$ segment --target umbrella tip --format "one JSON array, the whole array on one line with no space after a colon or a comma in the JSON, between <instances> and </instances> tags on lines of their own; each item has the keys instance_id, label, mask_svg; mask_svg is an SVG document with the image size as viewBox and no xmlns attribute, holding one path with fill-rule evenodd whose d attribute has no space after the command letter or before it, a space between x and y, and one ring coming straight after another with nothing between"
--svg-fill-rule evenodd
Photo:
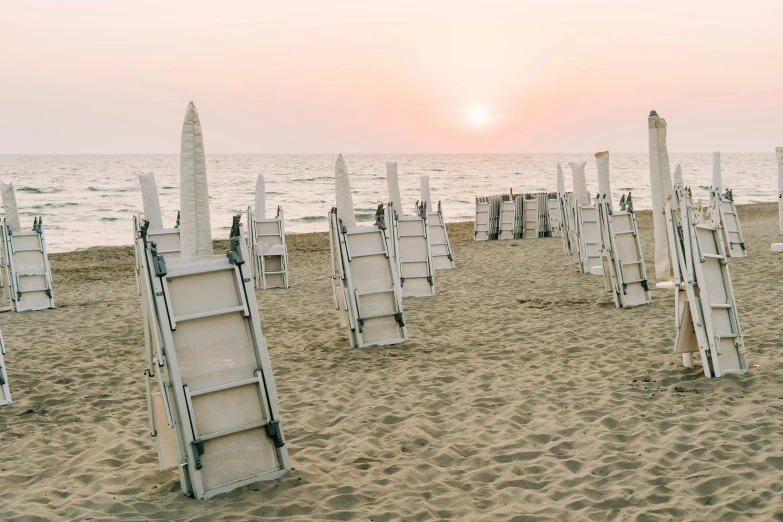
<instances>
[{"instance_id":1,"label":"umbrella tip","mask_svg":"<svg viewBox=\"0 0 783 522\"><path fill-rule=\"evenodd\" d=\"M658 114L655 110L651 110L649 117L654 117L658 116Z\"/></svg>"}]
</instances>

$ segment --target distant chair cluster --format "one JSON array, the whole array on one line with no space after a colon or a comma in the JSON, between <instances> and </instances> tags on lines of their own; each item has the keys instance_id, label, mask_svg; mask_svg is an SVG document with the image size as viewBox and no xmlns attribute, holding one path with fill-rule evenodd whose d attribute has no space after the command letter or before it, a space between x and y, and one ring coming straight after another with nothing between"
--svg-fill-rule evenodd
<instances>
[{"instance_id":1,"label":"distant chair cluster","mask_svg":"<svg viewBox=\"0 0 783 522\"><path fill-rule=\"evenodd\" d=\"M510 193L506 194L476 197L474 229L474 240L479 241L555 237L561 233L560 219L560 212L557 194L544 192L517 194Z\"/></svg>"}]
</instances>

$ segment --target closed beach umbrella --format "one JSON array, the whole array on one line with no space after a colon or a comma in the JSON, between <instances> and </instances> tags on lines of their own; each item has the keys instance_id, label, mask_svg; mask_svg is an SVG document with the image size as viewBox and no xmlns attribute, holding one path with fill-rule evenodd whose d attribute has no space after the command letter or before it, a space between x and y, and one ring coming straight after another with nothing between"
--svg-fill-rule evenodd
<instances>
[{"instance_id":1,"label":"closed beach umbrella","mask_svg":"<svg viewBox=\"0 0 783 522\"><path fill-rule=\"evenodd\" d=\"M674 187L684 188L684 184L682 176L682 172L681 165L677 164L675 167L673 178Z\"/></svg>"},{"instance_id":2,"label":"closed beach umbrella","mask_svg":"<svg viewBox=\"0 0 783 522\"><path fill-rule=\"evenodd\" d=\"M655 266L656 278L660 281L670 281L673 277L669 250L665 212L665 203L673 193L671 174L666 140L667 126L665 119L659 117L655 111L651 111L648 120L648 137L651 193L652 199L655 246Z\"/></svg>"},{"instance_id":3,"label":"closed beach umbrella","mask_svg":"<svg viewBox=\"0 0 783 522\"><path fill-rule=\"evenodd\" d=\"M141 188L144 217L149 223L149 230L159 230L163 229L162 216L155 179L153 174L150 173L146 174L139 174L139 180Z\"/></svg>"},{"instance_id":4,"label":"closed beach umbrella","mask_svg":"<svg viewBox=\"0 0 783 522\"><path fill-rule=\"evenodd\" d=\"M18 208L15 197L15 191L12 183L0 183L0 193L2 197L2 201L6 225L10 228L12 232L16 232L21 231L21 224L18 211Z\"/></svg>"},{"instance_id":5,"label":"closed beach umbrella","mask_svg":"<svg viewBox=\"0 0 783 522\"><path fill-rule=\"evenodd\" d=\"M181 256L188 257L213 254L206 166L202 130L198 114L195 106L192 101L188 105L182 129L180 164L180 236Z\"/></svg>"},{"instance_id":6,"label":"closed beach umbrella","mask_svg":"<svg viewBox=\"0 0 783 522\"><path fill-rule=\"evenodd\" d=\"M394 210L401 217L404 213L402 208L397 171L397 162L386 162L387 178L387 184L389 196L389 200L393 205Z\"/></svg>"},{"instance_id":7,"label":"closed beach umbrella","mask_svg":"<svg viewBox=\"0 0 783 522\"><path fill-rule=\"evenodd\" d=\"M336 200L337 216L346 227L356 227L356 221L349 178L346 165L342 155L343 154L339 154L335 166L335 194Z\"/></svg>"},{"instance_id":8,"label":"closed beach umbrella","mask_svg":"<svg viewBox=\"0 0 783 522\"><path fill-rule=\"evenodd\" d=\"M722 189L721 174L721 161L720 152L713 152L713 167L712 188L720 193Z\"/></svg>"},{"instance_id":9,"label":"closed beach umbrella","mask_svg":"<svg viewBox=\"0 0 783 522\"><path fill-rule=\"evenodd\" d=\"M266 214L265 189L265 179L263 174L259 174L257 178L255 193L255 206L254 208L255 218L260 219L264 219Z\"/></svg>"},{"instance_id":10,"label":"closed beach umbrella","mask_svg":"<svg viewBox=\"0 0 783 522\"><path fill-rule=\"evenodd\" d=\"M429 184L429 179L428 175L422 175L420 178L420 197L422 202L426 203L426 207L428 211L432 211L432 205L431 194Z\"/></svg>"},{"instance_id":11,"label":"closed beach umbrella","mask_svg":"<svg viewBox=\"0 0 783 522\"><path fill-rule=\"evenodd\" d=\"M776 153L778 168L778 172L779 212L779 225L780 233L783 234L783 147L776 147Z\"/></svg>"},{"instance_id":12,"label":"closed beach umbrella","mask_svg":"<svg viewBox=\"0 0 783 522\"><path fill-rule=\"evenodd\" d=\"M598 174L599 194L607 199L609 203L609 208L613 209L611 189L610 186L609 163L609 151L600 152L595 155L596 159Z\"/></svg>"},{"instance_id":13,"label":"closed beach umbrella","mask_svg":"<svg viewBox=\"0 0 783 522\"><path fill-rule=\"evenodd\" d=\"M565 193L564 174L560 163L559 162L556 164L557 168L557 188L558 194L562 197Z\"/></svg>"},{"instance_id":14,"label":"closed beach umbrella","mask_svg":"<svg viewBox=\"0 0 783 522\"><path fill-rule=\"evenodd\" d=\"M586 206L590 205L590 198L587 190L585 174L585 168L586 162L577 163L571 162L569 164L572 170L573 184L573 192L575 197L581 204Z\"/></svg>"}]
</instances>

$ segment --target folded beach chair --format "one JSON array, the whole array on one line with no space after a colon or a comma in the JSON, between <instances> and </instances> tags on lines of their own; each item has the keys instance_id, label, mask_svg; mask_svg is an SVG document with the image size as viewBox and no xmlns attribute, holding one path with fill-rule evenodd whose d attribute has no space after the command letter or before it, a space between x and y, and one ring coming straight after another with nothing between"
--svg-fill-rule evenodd
<instances>
[{"instance_id":1,"label":"folded beach chair","mask_svg":"<svg viewBox=\"0 0 783 522\"><path fill-rule=\"evenodd\" d=\"M604 197L597 203L602 235L603 271L607 288L613 295L617 308L643 305L651 303L651 296L648 285L645 267L630 192L628 196L622 195L619 211L613 211L608 200Z\"/></svg>"},{"instance_id":2,"label":"folded beach chair","mask_svg":"<svg viewBox=\"0 0 783 522\"><path fill-rule=\"evenodd\" d=\"M3 355L4 356L6 352L2 334L0 331L0 406L7 405L12 403L6 368Z\"/></svg>"},{"instance_id":3,"label":"folded beach chair","mask_svg":"<svg viewBox=\"0 0 783 522\"><path fill-rule=\"evenodd\" d=\"M428 230L433 267L435 270L455 268L453 257L440 201L438 201L437 207L433 207L429 184L428 176L424 175L420 177L421 204L426 204ZM416 213L420 213L419 208Z\"/></svg>"},{"instance_id":4,"label":"folded beach chair","mask_svg":"<svg viewBox=\"0 0 783 522\"><path fill-rule=\"evenodd\" d=\"M560 220L560 231L563 243L564 252L566 256L573 256L572 245L573 212L572 197L572 192L564 192L558 194L558 205Z\"/></svg>"},{"instance_id":5,"label":"folded beach chair","mask_svg":"<svg viewBox=\"0 0 783 522\"><path fill-rule=\"evenodd\" d=\"M14 230L6 218L2 223L2 236L4 268L11 309L17 312L29 310L41 310L55 307L53 298L51 272L47 251L42 217L35 217L32 230Z\"/></svg>"},{"instance_id":6,"label":"folded beach chair","mask_svg":"<svg viewBox=\"0 0 783 522\"><path fill-rule=\"evenodd\" d=\"M580 265L581 273L590 274L593 267L602 266L603 264L601 251L602 247L602 240L597 208L595 204L590 205L586 205L576 202L576 219Z\"/></svg>"},{"instance_id":7,"label":"folded beach chair","mask_svg":"<svg viewBox=\"0 0 783 522\"><path fill-rule=\"evenodd\" d=\"M418 207L418 215L414 216L405 215L401 216L395 210L392 202L385 209L386 216L384 221L391 224L391 228L386 230L387 239L391 248L391 253L397 274L402 297L427 297L435 295L435 285L433 265L429 241L426 205Z\"/></svg>"},{"instance_id":8,"label":"folded beach chair","mask_svg":"<svg viewBox=\"0 0 783 522\"><path fill-rule=\"evenodd\" d=\"M490 197L476 197L474 228L474 240L481 241L490 239Z\"/></svg>"},{"instance_id":9,"label":"folded beach chair","mask_svg":"<svg viewBox=\"0 0 783 522\"><path fill-rule=\"evenodd\" d=\"M333 207L329 215L331 255L333 264L333 287L336 307L340 314L341 326L347 327L351 346L359 348L396 344L406 341L408 337L403 314L402 297L394 266L387 233L386 212L383 205L378 205L374 226L347 226L342 218L338 217L338 209Z\"/></svg>"},{"instance_id":10,"label":"folded beach chair","mask_svg":"<svg viewBox=\"0 0 783 522\"><path fill-rule=\"evenodd\" d=\"M159 385L159 397L151 399L156 431L165 422L170 431L159 432L160 467L179 466L182 491L197 498L208 498L248 483L278 478L291 469L280 424L276 390L266 344L262 335L245 245L237 215L231 236L231 248L225 256L204 255L166 260L144 234L139 238L145 253L145 298L149 302L154 331L161 337L152 344L156 347L152 366Z\"/></svg>"},{"instance_id":11,"label":"folded beach chair","mask_svg":"<svg viewBox=\"0 0 783 522\"><path fill-rule=\"evenodd\" d=\"M390 226L385 230L399 284L403 297L425 297L435 295L435 284L428 226L428 211L425 204L416 204L416 215L407 215L403 213L398 181L396 162L387 162L387 181L389 192L389 203L385 209L386 214L385 223Z\"/></svg>"},{"instance_id":12,"label":"folded beach chair","mask_svg":"<svg viewBox=\"0 0 783 522\"><path fill-rule=\"evenodd\" d=\"M506 195L502 195L501 198L498 237L499 240L510 239L514 239L515 236L514 231L515 224L516 204L513 194Z\"/></svg>"},{"instance_id":13,"label":"folded beach chair","mask_svg":"<svg viewBox=\"0 0 783 522\"><path fill-rule=\"evenodd\" d=\"M444 220L440 201L439 200L436 211L429 210L429 205L427 208L427 220L430 245L433 267L435 270L455 268L452 252Z\"/></svg>"},{"instance_id":14,"label":"folded beach chair","mask_svg":"<svg viewBox=\"0 0 783 522\"><path fill-rule=\"evenodd\" d=\"M197 498L207 498L259 480L273 480L285 474L290 467L277 406L277 394L266 344L261 331L249 260L239 216L235 216L230 236L230 250L224 255L213 255L203 140L197 112L190 102L183 127L181 161L181 200L180 257L167 256L149 236L149 225L143 221L138 227L137 248L143 252L141 273L142 306L148 319L149 345L146 373L149 389L158 384L157 390L149 392L150 428L157 438L161 469L178 468L182 491Z\"/></svg>"},{"instance_id":15,"label":"folded beach chair","mask_svg":"<svg viewBox=\"0 0 783 522\"><path fill-rule=\"evenodd\" d=\"M562 233L561 220L560 205L557 193L549 193L547 196L547 208L548 222L549 236L554 237L559 237Z\"/></svg>"},{"instance_id":16,"label":"folded beach chair","mask_svg":"<svg viewBox=\"0 0 783 522\"><path fill-rule=\"evenodd\" d=\"M523 197L523 228L522 237L526 239L531 238L537 238L540 230L540 218L539 203L537 194L526 193Z\"/></svg>"},{"instance_id":17,"label":"folded beach chair","mask_svg":"<svg viewBox=\"0 0 783 522\"><path fill-rule=\"evenodd\" d=\"M700 217L692 202L689 189L675 186L674 197L665 204L669 244L675 280L675 319L676 335L674 353L683 354L686 365L693 366L692 354L699 352L705 377L720 377L725 374L744 372L748 367L745 355L746 350L740 328L738 313L730 277L728 264L720 229L718 211L714 205L709 206ZM685 292L684 300L679 294Z\"/></svg>"},{"instance_id":18,"label":"folded beach chair","mask_svg":"<svg viewBox=\"0 0 783 522\"><path fill-rule=\"evenodd\" d=\"M248 206L247 215L250 231L249 238L254 281L256 289L288 288L287 251L285 239L283 210L278 205L276 217L271 219L255 216L252 208Z\"/></svg>"},{"instance_id":19,"label":"folded beach chair","mask_svg":"<svg viewBox=\"0 0 783 522\"><path fill-rule=\"evenodd\" d=\"M747 253L735 203L733 199L733 191L727 188L723 194L718 191L712 191L711 196L716 202L719 212L721 227L721 232L729 257L746 257Z\"/></svg>"}]
</instances>

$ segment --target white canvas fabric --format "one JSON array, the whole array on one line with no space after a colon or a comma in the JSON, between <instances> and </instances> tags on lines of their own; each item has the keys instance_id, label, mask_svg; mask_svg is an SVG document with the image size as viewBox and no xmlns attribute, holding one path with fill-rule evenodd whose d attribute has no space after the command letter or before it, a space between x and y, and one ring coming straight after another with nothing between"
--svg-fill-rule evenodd
<instances>
[{"instance_id":1,"label":"white canvas fabric","mask_svg":"<svg viewBox=\"0 0 783 522\"><path fill-rule=\"evenodd\" d=\"M149 223L149 230L162 230L163 226L161 210L154 175L150 173L138 175L141 188L144 217Z\"/></svg>"},{"instance_id":2,"label":"white canvas fabric","mask_svg":"<svg viewBox=\"0 0 783 522\"><path fill-rule=\"evenodd\" d=\"M347 172L347 168L344 160L342 154L339 154L335 165L335 189L337 216L346 227L356 227L355 213L353 204L349 177Z\"/></svg>"},{"instance_id":3,"label":"white canvas fabric","mask_svg":"<svg viewBox=\"0 0 783 522\"><path fill-rule=\"evenodd\" d=\"M565 193L564 175L561 164L558 161L557 166L557 188L558 194L562 197Z\"/></svg>"},{"instance_id":4,"label":"white canvas fabric","mask_svg":"<svg viewBox=\"0 0 783 522\"><path fill-rule=\"evenodd\" d=\"M571 162L569 164L572 170L573 182L573 192L578 202L584 205L589 205L591 204L589 195L587 190L585 174L585 168L586 162L577 163Z\"/></svg>"},{"instance_id":5,"label":"white canvas fabric","mask_svg":"<svg viewBox=\"0 0 783 522\"><path fill-rule=\"evenodd\" d=\"M596 159L598 174L599 194L606 196L606 199L609 204L610 209L613 209L611 189L610 186L609 163L609 151L600 152L595 155Z\"/></svg>"},{"instance_id":6,"label":"white canvas fabric","mask_svg":"<svg viewBox=\"0 0 783 522\"><path fill-rule=\"evenodd\" d=\"M180 219L181 253L182 257L189 257L213 254L206 166L202 130L198 114L195 106L192 101L188 105L182 128L180 166Z\"/></svg>"},{"instance_id":7,"label":"white canvas fabric","mask_svg":"<svg viewBox=\"0 0 783 522\"><path fill-rule=\"evenodd\" d=\"M18 211L18 208L15 197L15 191L12 183L0 183L0 193L2 197L2 201L6 225L14 232L21 231L21 223Z\"/></svg>"},{"instance_id":8,"label":"white canvas fabric","mask_svg":"<svg viewBox=\"0 0 783 522\"><path fill-rule=\"evenodd\" d=\"M429 184L429 179L428 175L423 175L420 179L420 197L422 202L426 203L426 207L428 212L432 212L433 210L431 195Z\"/></svg>"},{"instance_id":9,"label":"white canvas fabric","mask_svg":"<svg viewBox=\"0 0 783 522\"><path fill-rule=\"evenodd\" d=\"M386 162L387 176L387 184L389 195L389 200L393 205L393 207L399 217L400 216L404 215L401 200L397 170L397 162Z\"/></svg>"},{"instance_id":10,"label":"white canvas fabric","mask_svg":"<svg viewBox=\"0 0 783 522\"><path fill-rule=\"evenodd\" d=\"M722 191L721 170L721 161L720 152L713 152L713 167L712 188L720 192Z\"/></svg>"},{"instance_id":11,"label":"white canvas fabric","mask_svg":"<svg viewBox=\"0 0 783 522\"><path fill-rule=\"evenodd\" d=\"M669 251L665 211L666 202L673 194L672 181L666 140L667 126L665 119L659 117L656 112L652 111L648 119L648 138L651 194L652 198L655 245L655 266L656 278L660 281L672 281L673 275Z\"/></svg>"},{"instance_id":12,"label":"white canvas fabric","mask_svg":"<svg viewBox=\"0 0 783 522\"><path fill-rule=\"evenodd\" d=\"M255 201L254 214L256 219L264 219L266 216L265 185L265 179L263 174L259 174L256 182L255 195Z\"/></svg>"},{"instance_id":13,"label":"white canvas fabric","mask_svg":"<svg viewBox=\"0 0 783 522\"><path fill-rule=\"evenodd\" d=\"M673 180L674 187L684 188L684 184L682 176L682 172L681 165L677 164L674 171Z\"/></svg>"},{"instance_id":14,"label":"white canvas fabric","mask_svg":"<svg viewBox=\"0 0 783 522\"><path fill-rule=\"evenodd\" d=\"M783 234L783 147L776 147L776 153L778 168L778 176L779 206L779 225L780 233Z\"/></svg>"}]
</instances>

